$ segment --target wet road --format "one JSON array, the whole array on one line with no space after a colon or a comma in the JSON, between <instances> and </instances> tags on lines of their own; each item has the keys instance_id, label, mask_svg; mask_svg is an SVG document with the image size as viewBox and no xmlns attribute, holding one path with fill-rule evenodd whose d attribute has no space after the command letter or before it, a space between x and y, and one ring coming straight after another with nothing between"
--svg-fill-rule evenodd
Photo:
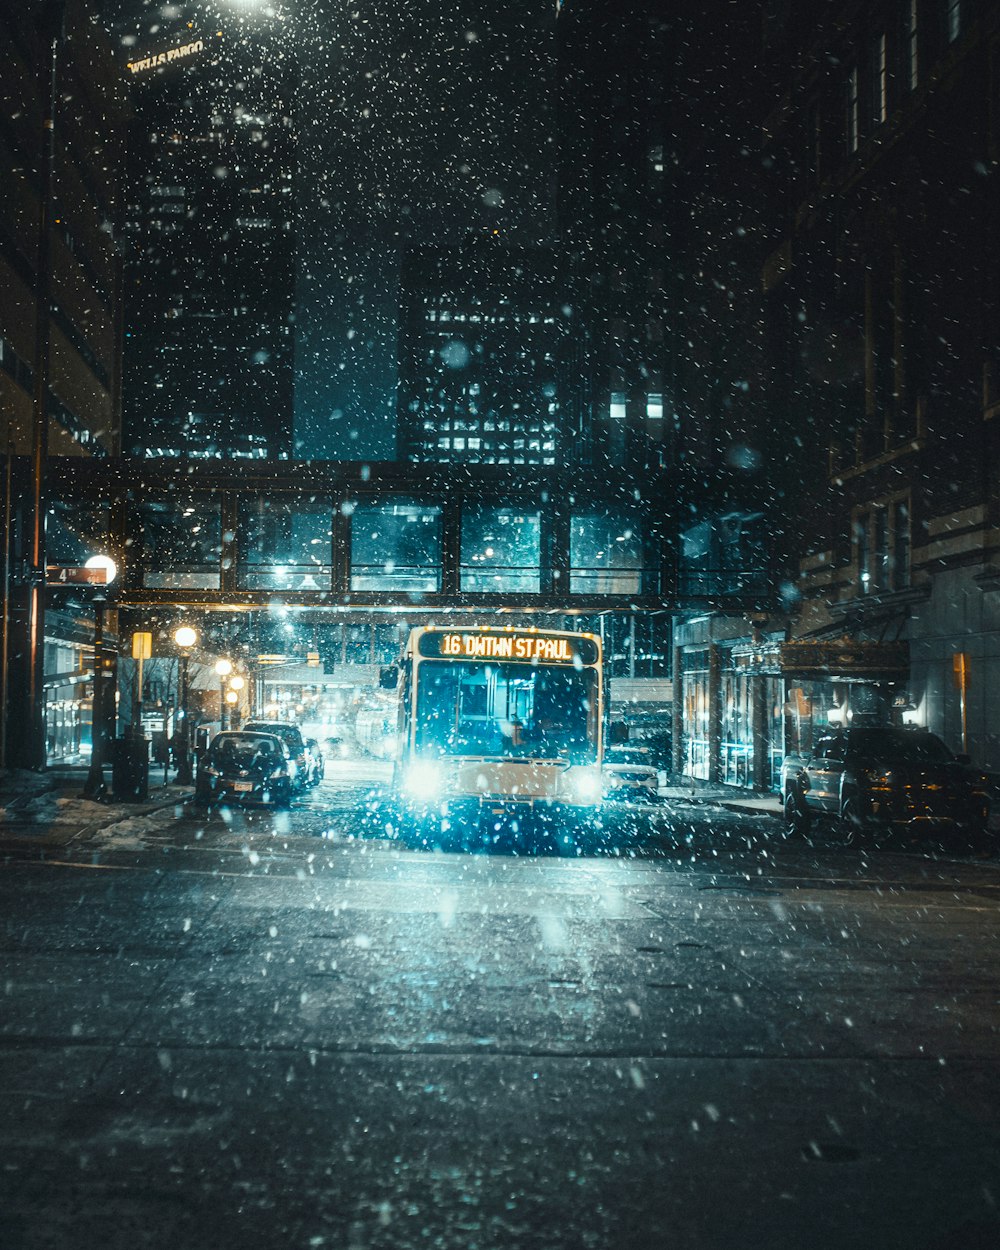
<instances>
[{"instance_id":1,"label":"wet road","mask_svg":"<svg viewBox=\"0 0 1000 1250\"><path fill-rule=\"evenodd\" d=\"M994 1247L1000 1243L1000 992L998 988L1000 873L996 864L783 842L776 821L687 806L618 810L610 832L579 856L468 855L409 849L387 836L380 767L340 767L292 813L195 814L184 809L120 821L46 859L12 857L0 872L2 923L0 1049L6 1095L0 1102L0 1244L4 1247L593 1247Z\"/></svg>"}]
</instances>

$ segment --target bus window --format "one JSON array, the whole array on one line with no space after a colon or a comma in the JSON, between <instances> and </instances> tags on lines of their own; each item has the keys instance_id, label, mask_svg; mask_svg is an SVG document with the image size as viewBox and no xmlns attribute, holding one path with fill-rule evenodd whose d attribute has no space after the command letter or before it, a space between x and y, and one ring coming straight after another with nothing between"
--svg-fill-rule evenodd
<instances>
[{"instance_id":1,"label":"bus window","mask_svg":"<svg viewBox=\"0 0 1000 1250\"><path fill-rule=\"evenodd\" d=\"M422 754L512 756L524 758L565 758L582 762L596 758L595 732L597 673L592 669L570 669L545 666L424 661L419 667L416 703L416 750Z\"/></svg>"}]
</instances>

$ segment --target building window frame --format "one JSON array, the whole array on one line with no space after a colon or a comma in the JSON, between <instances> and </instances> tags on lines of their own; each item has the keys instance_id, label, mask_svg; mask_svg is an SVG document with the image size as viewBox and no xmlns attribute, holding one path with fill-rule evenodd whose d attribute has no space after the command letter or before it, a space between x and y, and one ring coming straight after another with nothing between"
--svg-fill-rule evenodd
<instances>
[{"instance_id":1,"label":"building window frame","mask_svg":"<svg viewBox=\"0 0 1000 1250\"><path fill-rule=\"evenodd\" d=\"M904 52L906 59L906 78L909 91L915 90L919 84L920 67L919 50L919 17L918 10L919 0L906 0L904 40Z\"/></svg>"},{"instance_id":2,"label":"building window frame","mask_svg":"<svg viewBox=\"0 0 1000 1250\"><path fill-rule=\"evenodd\" d=\"M947 44L952 46L959 38L962 31L962 21L963 17L962 0L945 0L945 35Z\"/></svg>"},{"instance_id":3,"label":"building window frame","mask_svg":"<svg viewBox=\"0 0 1000 1250\"><path fill-rule=\"evenodd\" d=\"M857 506L851 513L852 555L857 593L861 596L890 594L907 589L911 584L912 525L910 491L901 491Z\"/></svg>"},{"instance_id":4,"label":"building window frame","mask_svg":"<svg viewBox=\"0 0 1000 1250\"><path fill-rule=\"evenodd\" d=\"M858 150L860 143L860 99L859 95L860 79L858 66L854 65L849 68L845 85L845 133L848 156L853 156Z\"/></svg>"},{"instance_id":5,"label":"building window frame","mask_svg":"<svg viewBox=\"0 0 1000 1250\"><path fill-rule=\"evenodd\" d=\"M887 42L886 33L882 31L873 37L871 47L871 83L872 121L875 126L883 125L888 119L889 111L889 88Z\"/></svg>"}]
</instances>

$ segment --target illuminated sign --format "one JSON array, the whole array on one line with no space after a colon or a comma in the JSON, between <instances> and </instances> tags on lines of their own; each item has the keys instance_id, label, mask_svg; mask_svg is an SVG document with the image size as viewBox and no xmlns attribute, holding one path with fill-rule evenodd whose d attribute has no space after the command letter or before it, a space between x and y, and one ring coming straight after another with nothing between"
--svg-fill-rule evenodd
<instances>
[{"instance_id":1,"label":"illuminated sign","mask_svg":"<svg viewBox=\"0 0 1000 1250\"><path fill-rule=\"evenodd\" d=\"M595 664L599 657L597 641L584 635L566 635L476 632L441 632L427 632L419 638L418 648L420 657L463 660L471 659L506 662L557 664Z\"/></svg>"},{"instance_id":2,"label":"illuminated sign","mask_svg":"<svg viewBox=\"0 0 1000 1250\"><path fill-rule=\"evenodd\" d=\"M103 567L69 566L46 566L45 581L47 585L108 585L107 569Z\"/></svg>"},{"instance_id":3,"label":"illuminated sign","mask_svg":"<svg viewBox=\"0 0 1000 1250\"><path fill-rule=\"evenodd\" d=\"M201 39L193 42L170 49L168 51L153 55L140 60L128 63L127 67L133 75L197 54L203 50L204 44Z\"/></svg>"}]
</instances>

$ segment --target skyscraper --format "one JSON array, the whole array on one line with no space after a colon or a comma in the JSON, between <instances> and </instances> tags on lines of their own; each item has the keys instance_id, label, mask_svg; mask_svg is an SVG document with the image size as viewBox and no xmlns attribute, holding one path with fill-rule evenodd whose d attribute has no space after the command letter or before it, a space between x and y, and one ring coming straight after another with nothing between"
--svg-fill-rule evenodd
<instances>
[{"instance_id":1,"label":"skyscraper","mask_svg":"<svg viewBox=\"0 0 1000 1250\"><path fill-rule=\"evenodd\" d=\"M345 6L326 0L306 0L303 27L304 58L300 148L302 173L311 193L301 200L300 248L308 255L299 272L295 429L302 454L318 457L390 459L394 455L401 262L409 247L458 248L469 233L498 230L509 244L521 247L552 243L555 231L555 10L550 0L530 0L508 8L473 0L405 0L386 9L368 0Z\"/></svg>"},{"instance_id":2,"label":"skyscraper","mask_svg":"<svg viewBox=\"0 0 1000 1250\"><path fill-rule=\"evenodd\" d=\"M126 94L117 76L108 39L81 0L55 5L29 0L20 6L0 6L0 35L5 49L0 74L0 141L5 169L0 205L0 433L5 461L0 496L3 515L2 637L0 641L0 764L40 768L48 753L70 750L79 744L88 673L75 606L64 597L48 604L40 583L47 563L80 563L104 537L104 518L79 509L71 516L48 491L49 457L105 457L117 453L120 430L121 378L120 324L122 292L119 235Z\"/></svg>"},{"instance_id":3,"label":"skyscraper","mask_svg":"<svg viewBox=\"0 0 1000 1250\"><path fill-rule=\"evenodd\" d=\"M187 4L132 17L121 70L132 86L135 110L130 157L129 251L126 266L125 391L125 449L136 454L205 457L286 457L292 454L291 433L294 316L296 148L293 115L299 74L289 19L276 11L241 19L231 11Z\"/></svg>"},{"instance_id":4,"label":"skyscraper","mask_svg":"<svg viewBox=\"0 0 1000 1250\"><path fill-rule=\"evenodd\" d=\"M551 248L511 248L495 235L470 236L460 248L411 247L403 257L400 286L398 458L418 461L523 465L563 465L569 458L588 459L584 399L586 343L562 296L556 256Z\"/></svg>"}]
</instances>

